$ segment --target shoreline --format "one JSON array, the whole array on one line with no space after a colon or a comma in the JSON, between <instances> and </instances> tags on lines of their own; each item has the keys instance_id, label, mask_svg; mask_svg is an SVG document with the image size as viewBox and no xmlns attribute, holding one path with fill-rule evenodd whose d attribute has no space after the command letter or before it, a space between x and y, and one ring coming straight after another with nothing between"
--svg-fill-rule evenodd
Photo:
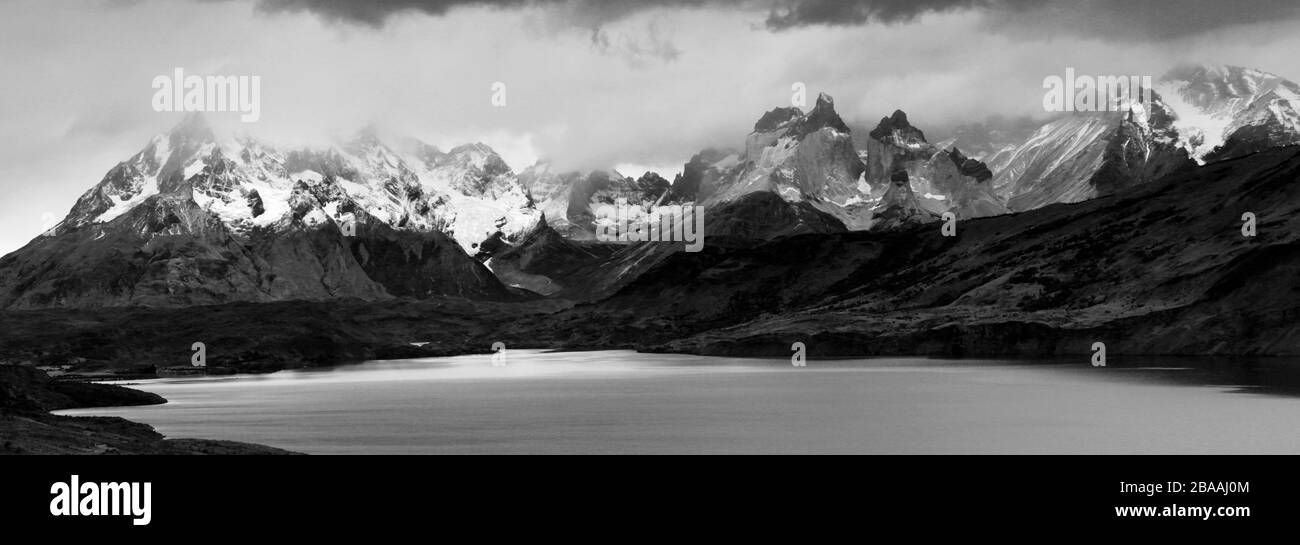
<instances>
[{"instance_id":1,"label":"shoreline","mask_svg":"<svg viewBox=\"0 0 1300 545\"><path fill-rule=\"evenodd\" d=\"M52 414L55 410L166 404L167 400L159 395L123 386L55 380L42 370L26 366L0 365L0 437L5 438L0 448L0 455L36 454L41 455L114 454L188 455L286 455L299 453L262 445L232 441L179 438L167 438L148 425L117 417L67 416Z\"/></svg>"}]
</instances>

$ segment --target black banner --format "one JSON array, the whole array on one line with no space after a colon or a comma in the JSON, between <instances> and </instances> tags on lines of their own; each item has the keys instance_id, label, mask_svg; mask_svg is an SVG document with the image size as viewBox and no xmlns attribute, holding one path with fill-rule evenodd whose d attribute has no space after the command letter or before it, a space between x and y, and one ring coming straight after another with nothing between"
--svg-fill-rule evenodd
<instances>
[{"instance_id":1,"label":"black banner","mask_svg":"<svg viewBox=\"0 0 1300 545\"><path fill-rule=\"evenodd\" d=\"M1146 528L1176 532L1236 531L1280 524L1293 519L1297 505L1291 494L1298 482L1287 458L1161 457L510 457L145 457L115 458L34 457L6 459L1 515L5 528L52 532L91 531L104 537L274 531L328 536L342 530L415 531L432 537L468 532L484 537L520 532L559 536L599 535L594 524L619 526L618 536L634 537L649 533L729 536L784 533L806 537L824 532L878 535L885 529L941 534L957 531L984 536L991 528L1045 525L1087 532ZM105 494L131 490L133 484L140 493L114 515ZM58 497L73 483L80 485L72 497Z\"/></svg>"}]
</instances>

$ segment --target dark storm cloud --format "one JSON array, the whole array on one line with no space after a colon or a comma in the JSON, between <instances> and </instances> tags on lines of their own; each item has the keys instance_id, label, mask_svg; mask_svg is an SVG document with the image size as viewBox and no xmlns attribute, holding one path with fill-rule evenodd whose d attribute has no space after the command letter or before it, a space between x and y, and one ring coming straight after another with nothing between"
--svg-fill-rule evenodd
<instances>
[{"instance_id":1,"label":"dark storm cloud","mask_svg":"<svg viewBox=\"0 0 1300 545\"><path fill-rule=\"evenodd\" d=\"M346 21L379 27L391 16L406 12L419 12L439 16L459 7L514 8L528 6L552 6L573 8L593 20L615 20L636 12L655 8L728 7L751 11L771 13L766 23L769 28L780 29L812 25L852 25L875 21L891 23L910 20L921 14L933 11L942 11L988 4L990 0L376 0L363 2L355 0L257 0L259 6L268 11L309 11L331 20Z\"/></svg>"},{"instance_id":2,"label":"dark storm cloud","mask_svg":"<svg viewBox=\"0 0 1300 545\"><path fill-rule=\"evenodd\" d=\"M874 23L904 23L928 13L962 10L975 10L982 14L991 28L1023 35L1069 35L1139 41L1156 41L1194 35L1237 25L1300 18L1300 2L1293 0L1014 0L780 0L767 19L767 28L777 30L814 25L847 26Z\"/></svg>"},{"instance_id":3,"label":"dark storm cloud","mask_svg":"<svg viewBox=\"0 0 1300 545\"><path fill-rule=\"evenodd\" d=\"M776 31L812 26L851 26L875 23L905 23L927 14L969 10L984 15L990 29L1024 35L1070 35L1140 41L1173 39L1237 25L1300 18L1300 3L1293 0L966 0L370 0L255 0L261 9L272 12L312 12L326 19L380 27L391 17L410 12L441 16L458 7L500 8L561 7L583 24L600 24L652 8L733 8L765 15L765 28Z\"/></svg>"},{"instance_id":4,"label":"dark storm cloud","mask_svg":"<svg viewBox=\"0 0 1300 545\"><path fill-rule=\"evenodd\" d=\"M508 8L521 6L525 4L524 0L377 0L367 1L345 0L258 0L258 6L266 11L275 12L291 12L308 11L330 20L356 23L373 26L382 26L389 16L403 12L420 12L440 16L457 7L480 6Z\"/></svg>"},{"instance_id":5,"label":"dark storm cloud","mask_svg":"<svg viewBox=\"0 0 1300 545\"><path fill-rule=\"evenodd\" d=\"M1064 0L988 0L972 2L972 7L980 8L986 27L992 31L1013 36L1044 38L1071 36L1130 42L1159 42L1173 40L1242 25L1292 20L1300 17L1300 3L1293 0Z\"/></svg>"},{"instance_id":6,"label":"dark storm cloud","mask_svg":"<svg viewBox=\"0 0 1300 545\"><path fill-rule=\"evenodd\" d=\"M986 0L796 0L776 2L766 22L768 28L775 30L814 25L845 26L857 25L873 22L889 23L906 22L926 13L990 6L990 2Z\"/></svg>"},{"instance_id":7,"label":"dark storm cloud","mask_svg":"<svg viewBox=\"0 0 1300 545\"><path fill-rule=\"evenodd\" d=\"M742 4L747 2L724 2L709 0L479 0L375 0L369 1L347 0L258 0L258 6L268 11L309 11L331 20L348 21L373 26L381 26L390 16L405 12L419 12L439 16L459 7L515 8L529 6L571 6L579 8L593 19L610 20L617 19L634 12L653 7L696 7L708 4Z\"/></svg>"}]
</instances>

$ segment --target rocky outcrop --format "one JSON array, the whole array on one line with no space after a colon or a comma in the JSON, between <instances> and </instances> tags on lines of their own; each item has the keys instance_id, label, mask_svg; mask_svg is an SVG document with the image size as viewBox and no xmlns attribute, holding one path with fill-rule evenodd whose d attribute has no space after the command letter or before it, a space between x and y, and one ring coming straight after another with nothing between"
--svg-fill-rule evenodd
<instances>
[{"instance_id":1,"label":"rocky outcrop","mask_svg":"<svg viewBox=\"0 0 1300 545\"><path fill-rule=\"evenodd\" d=\"M895 230L931 222L938 219L938 215L922 207L919 202L912 188L907 170L900 167L895 169L890 178L889 186L873 212L872 230Z\"/></svg>"},{"instance_id":2,"label":"rocky outcrop","mask_svg":"<svg viewBox=\"0 0 1300 545\"><path fill-rule=\"evenodd\" d=\"M1009 211L993 190L991 180L993 175L990 169L982 162L966 157L959 149L953 148L949 150L936 152L931 158L927 165L930 177L930 186L935 193L944 197L943 210L955 214L958 219L970 219L1004 214Z\"/></svg>"},{"instance_id":3,"label":"rocky outcrop","mask_svg":"<svg viewBox=\"0 0 1300 545\"><path fill-rule=\"evenodd\" d=\"M910 124L905 112L897 109L891 116L882 118L878 125L870 132L867 144L867 178L874 181L889 180L896 169L896 164L902 163L902 168L907 169L907 163L928 160L935 148L927 143L923 132Z\"/></svg>"},{"instance_id":4,"label":"rocky outcrop","mask_svg":"<svg viewBox=\"0 0 1300 545\"><path fill-rule=\"evenodd\" d=\"M583 273L596 274L602 264L621 248L612 244L586 243L569 239L550 227L547 221L542 221L535 230L517 244L504 247L492 256L488 264L495 275L508 285L525 289L543 295L556 295L583 287L581 279L589 278Z\"/></svg>"},{"instance_id":5,"label":"rocky outcrop","mask_svg":"<svg viewBox=\"0 0 1300 545\"><path fill-rule=\"evenodd\" d=\"M834 110L834 100L822 93L811 111L806 114L796 108L778 108L763 115L747 137L744 152L719 158L717 152L698 154L686 167L679 183L682 187L678 192L685 195L695 192L697 201L709 210L756 192L772 193L789 203L804 203L852 228L865 228L870 223L870 209L863 205L871 190L860 184L865 167L854 149L848 127Z\"/></svg>"},{"instance_id":6,"label":"rocky outcrop","mask_svg":"<svg viewBox=\"0 0 1300 545\"><path fill-rule=\"evenodd\" d=\"M708 210L706 214L705 231L713 242L722 237L755 240L768 240L800 234L845 232L847 228L840 220L819 210L806 202L787 203L774 193L755 192Z\"/></svg>"},{"instance_id":7,"label":"rocky outcrop","mask_svg":"<svg viewBox=\"0 0 1300 545\"><path fill-rule=\"evenodd\" d=\"M935 220L945 212L953 212L962 220L1006 213L1007 209L988 182L993 174L983 162L969 158L956 149L941 150L928 143L923 132L910 124L904 111L895 111L891 116L883 118L874 130L870 132L866 147L867 181L875 186L886 180L888 189L874 208L872 229L893 229Z\"/></svg>"}]
</instances>

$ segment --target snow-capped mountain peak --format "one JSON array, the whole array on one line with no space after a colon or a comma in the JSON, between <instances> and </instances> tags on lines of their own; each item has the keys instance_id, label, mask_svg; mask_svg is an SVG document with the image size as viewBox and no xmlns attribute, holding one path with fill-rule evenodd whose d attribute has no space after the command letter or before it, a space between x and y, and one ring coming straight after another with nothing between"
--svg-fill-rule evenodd
<instances>
[{"instance_id":1,"label":"snow-capped mountain peak","mask_svg":"<svg viewBox=\"0 0 1300 545\"><path fill-rule=\"evenodd\" d=\"M1180 144L1199 162L1235 156L1270 147L1300 143L1300 85L1279 76L1260 70L1235 66L1215 66L1187 65L1176 68L1161 78L1155 88L1177 115L1174 125L1181 136Z\"/></svg>"},{"instance_id":2,"label":"snow-capped mountain peak","mask_svg":"<svg viewBox=\"0 0 1300 545\"><path fill-rule=\"evenodd\" d=\"M362 214L396 229L423 231L438 230L452 237L470 254L479 243L499 233L509 240L531 229L539 216L518 178L490 147L480 143L459 146L446 153L417 141L413 153L403 154L383 142L373 130L363 130L354 137L328 147L285 150L247 135L219 141L199 114L191 114L169 131L152 138L140 152L111 169L100 183L86 191L54 233L108 223L158 195L188 199L217 218L233 233L248 233L255 229L284 230L350 222Z\"/></svg>"}]
</instances>

